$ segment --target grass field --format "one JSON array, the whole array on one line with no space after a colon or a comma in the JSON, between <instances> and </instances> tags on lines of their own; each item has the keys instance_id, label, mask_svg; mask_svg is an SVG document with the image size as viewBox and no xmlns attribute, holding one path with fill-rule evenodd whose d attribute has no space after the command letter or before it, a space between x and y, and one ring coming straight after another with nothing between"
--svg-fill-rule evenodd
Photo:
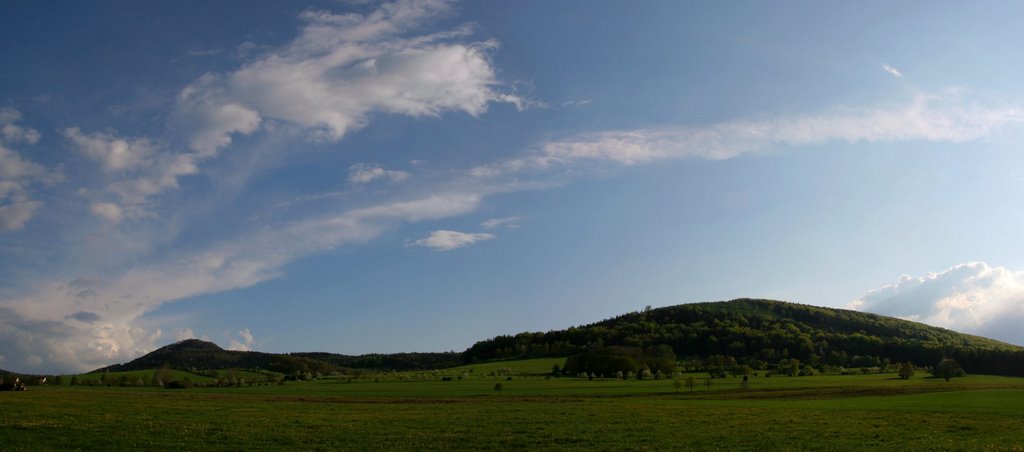
<instances>
[{"instance_id":1,"label":"grass field","mask_svg":"<svg viewBox=\"0 0 1024 452\"><path fill-rule=\"evenodd\" d=\"M947 382L918 376L906 382L889 375L869 375L754 378L747 390L739 390L739 379L716 379L710 389L702 385L678 394L671 380L636 381L560 378L487 376L488 368L476 365L471 377L453 381L425 380L370 382L318 381L265 386L171 390L155 388L40 386L21 393L0 393L0 437L3 450L168 448L177 450L216 449L517 449L763 449L862 450L866 448L952 450L1021 450L1024 445L1024 379L982 376L971 376ZM529 373L543 362L523 362L501 365ZM505 386L501 392L493 390L496 382Z\"/></svg>"}]
</instances>

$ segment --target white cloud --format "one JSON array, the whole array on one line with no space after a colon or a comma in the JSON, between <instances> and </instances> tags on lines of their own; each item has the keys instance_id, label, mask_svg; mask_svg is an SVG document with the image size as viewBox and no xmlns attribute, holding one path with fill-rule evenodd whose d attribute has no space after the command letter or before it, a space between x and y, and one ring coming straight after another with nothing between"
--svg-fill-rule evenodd
<instances>
[{"instance_id":1,"label":"white cloud","mask_svg":"<svg viewBox=\"0 0 1024 452\"><path fill-rule=\"evenodd\" d=\"M371 113L393 113L421 117L456 111L478 116L494 101L525 105L520 98L500 93L489 58L495 42L459 42L471 33L469 26L430 35L407 36L410 30L447 7L447 2L402 1L384 4L366 16L307 12L298 38L281 48L261 50L260 57L232 73L206 75L181 91L171 125L184 127L188 134L183 140L193 151L175 153L165 141L119 135L116 131L89 132L72 126L61 133L73 149L97 164L105 190L80 189L91 213L114 222L149 214L153 197L178 187L180 177L197 173L199 164L212 158L237 135L252 134L278 123L289 123L320 139L335 140L367 122ZM427 186L380 201L303 219L283 219L240 234L237 238L172 251L172 255L126 257L102 278L80 278L70 283L53 281L49 275L26 283L27 288L0 293L0 339L9 362L27 363L31 355L33 367L55 371L82 371L132 359L153 349L164 333L143 316L168 302L194 296L247 287L277 276L293 259L351 243L370 240L398 224L447 218L477 210L482 197L494 191L463 181L448 181L442 186ZM27 198L27 186L51 177L52 172L0 145L0 227L22 227L40 203ZM353 170L353 183L409 178L405 172L365 166ZM247 348L255 341L246 329L234 341ZM174 337L193 336L191 329L177 329ZM12 121L21 118L10 111L2 111ZM469 235L478 241L491 234ZM25 132L16 138L27 143ZM103 199L112 194L119 200Z\"/></svg>"},{"instance_id":2,"label":"white cloud","mask_svg":"<svg viewBox=\"0 0 1024 452\"><path fill-rule=\"evenodd\" d=\"M180 341L188 339L192 339L197 337L194 331L190 328L176 328L174 331L174 337L175 341Z\"/></svg>"},{"instance_id":3,"label":"white cloud","mask_svg":"<svg viewBox=\"0 0 1024 452\"><path fill-rule=\"evenodd\" d=\"M492 239L496 237L494 234L486 233L469 233L446 230L439 230L431 232L428 237L414 241L412 245L426 247L441 251L447 251L472 245L480 241Z\"/></svg>"},{"instance_id":4,"label":"white cloud","mask_svg":"<svg viewBox=\"0 0 1024 452\"><path fill-rule=\"evenodd\" d=\"M97 216L103 218L112 223L117 223L121 221L123 217L122 209L117 205L113 203L108 203L103 202L99 203L93 203L90 207L90 211Z\"/></svg>"},{"instance_id":5,"label":"white cloud","mask_svg":"<svg viewBox=\"0 0 1024 452\"><path fill-rule=\"evenodd\" d=\"M365 184L379 179L391 182L401 182L409 177L409 173L404 171L394 170L386 170L378 166L369 166L359 163L349 167L348 181L353 184Z\"/></svg>"},{"instance_id":6,"label":"white cloud","mask_svg":"<svg viewBox=\"0 0 1024 452\"><path fill-rule=\"evenodd\" d=\"M14 123L22 120L22 114L18 110L8 107L0 108L0 142L10 143L11 144L22 142L30 144L36 144L42 136L37 130L20 126Z\"/></svg>"},{"instance_id":7,"label":"white cloud","mask_svg":"<svg viewBox=\"0 0 1024 452\"><path fill-rule=\"evenodd\" d=\"M4 125L13 123L21 120L22 116L21 112L13 108L8 107L0 108L0 124Z\"/></svg>"},{"instance_id":8,"label":"white cloud","mask_svg":"<svg viewBox=\"0 0 1024 452\"><path fill-rule=\"evenodd\" d=\"M255 341L254 337L248 328L238 331L238 333L240 340L231 337L228 349L230 350L247 351L251 351Z\"/></svg>"},{"instance_id":9,"label":"white cloud","mask_svg":"<svg viewBox=\"0 0 1024 452\"><path fill-rule=\"evenodd\" d=\"M845 110L813 115L797 116L757 121L732 121L704 127L671 127L593 132L580 134L567 139L545 143L533 154L471 169L468 174L482 178L493 177L529 170L544 170L585 160L598 162L607 161L630 165L673 159L689 159L724 160L781 146L805 146L837 141L850 143L911 141L964 142L984 138L1002 127L1024 122L1024 111L1017 107L987 106L967 102L956 91L941 95L920 95L908 104L896 107L880 108L852 112Z\"/></svg>"},{"instance_id":10,"label":"white cloud","mask_svg":"<svg viewBox=\"0 0 1024 452\"><path fill-rule=\"evenodd\" d=\"M891 66L886 64L882 64L881 67L884 71L898 78L902 78L904 75L897 69Z\"/></svg>"},{"instance_id":11,"label":"white cloud","mask_svg":"<svg viewBox=\"0 0 1024 452\"><path fill-rule=\"evenodd\" d=\"M812 116L802 116L763 121L741 121L718 124L710 127L623 130L592 133L544 145L543 152L548 157L565 160L580 159L612 160L627 165L665 159L696 158L715 160L729 159L742 154L761 151L774 145L799 146L819 144L831 141L843 141L848 143L921 140L928 141L963 142L980 138L1007 124L1024 122L1024 111L1018 108L991 108L960 104L958 99L932 96L919 96L909 105L865 111L860 113L834 113Z\"/></svg>"},{"instance_id":12,"label":"white cloud","mask_svg":"<svg viewBox=\"0 0 1024 452\"><path fill-rule=\"evenodd\" d=\"M142 204L165 191L178 188L179 177L196 174L202 155L195 153L178 154L167 150L165 145L143 138L125 138L111 131L86 134L76 127L64 129L63 134L77 151L99 163L109 179L106 191L117 195L128 208L124 209L107 202L93 204L92 212L111 221L119 221L124 217L138 218L151 216ZM112 216L102 214L115 214L111 206L118 207L120 212ZM102 213L96 210L97 204L101 205Z\"/></svg>"},{"instance_id":13,"label":"white cloud","mask_svg":"<svg viewBox=\"0 0 1024 452\"><path fill-rule=\"evenodd\" d=\"M940 272L917 277L903 275L896 282L868 292L860 298L850 303L850 308L917 321L954 330L976 334L1018 344L1024 344L1024 332L1019 327L1024 321L1024 272L1010 270L1003 267L992 267L983 262L970 262L955 266Z\"/></svg>"},{"instance_id":14,"label":"white cloud","mask_svg":"<svg viewBox=\"0 0 1024 452\"><path fill-rule=\"evenodd\" d=\"M231 135L236 133L246 135L253 133L259 128L262 118L258 112L250 108L225 100L219 96L220 89L214 85L221 81L210 75L206 75L183 91L179 97L179 109L190 112L184 125L194 131L189 140L190 147L204 156L214 156L219 149L231 144Z\"/></svg>"},{"instance_id":15,"label":"white cloud","mask_svg":"<svg viewBox=\"0 0 1024 452\"><path fill-rule=\"evenodd\" d=\"M495 218L489 219L481 223L481 226L485 229L493 229L503 225L508 228L516 228L519 226L518 223L521 219L518 217L507 217L503 218Z\"/></svg>"},{"instance_id":16,"label":"white cloud","mask_svg":"<svg viewBox=\"0 0 1024 452\"><path fill-rule=\"evenodd\" d=\"M149 164L156 153L155 145L148 140L140 138L132 139L123 138L110 133L96 133L89 135L83 134L79 127L71 127L63 131L64 136L74 145L77 150L93 160L99 162L106 173L133 170Z\"/></svg>"},{"instance_id":17,"label":"white cloud","mask_svg":"<svg viewBox=\"0 0 1024 452\"><path fill-rule=\"evenodd\" d=\"M42 202L28 200L20 197L10 199L6 202L0 205L0 231L8 231L22 229L25 225L34 215L37 210L42 206Z\"/></svg>"},{"instance_id":18,"label":"white cloud","mask_svg":"<svg viewBox=\"0 0 1024 452\"><path fill-rule=\"evenodd\" d=\"M61 168L50 169L24 158L20 153L7 147L11 143L24 142L30 144L36 143L39 138L38 132L18 126L14 123L21 119L21 113L11 108L0 108L0 124L2 128L0 138L0 232L22 229L44 203L31 199L30 190L33 186L40 185L49 186L61 181L64 177Z\"/></svg>"},{"instance_id":19,"label":"white cloud","mask_svg":"<svg viewBox=\"0 0 1024 452\"><path fill-rule=\"evenodd\" d=\"M168 302L188 297L248 287L279 275L283 266L297 258L348 244L369 241L397 223L433 220L465 214L479 208L480 194L436 193L409 199L392 201L298 221L286 222L208 248L182 252L175 257L166 256L157 262L132 268L114 277L99 279L78 278L70 282L40 282L26 294L0 298L0 342L5 345L5 354L12 359L34 353L44 358L40 368L50 371L83 371L130 360L153 349L162 332L141 327L140 317ZM238 344L245 345L246 335L242 334ZM174 337L180 337L184 332L176 331Z\"/></svg>"},{"instance_id":20,"label":"white cloud","mask_svg":"<svg viewBox=\"0 0 1024 452\"><path fill-rule=\"evenodd\" d=\"M80 321L73 317L59 320L45 320L24 316L12 309L0 306L0 339L3 343L5 355L13 362L23 363L28 369L20 368L21 371L46 372L57 370L68 370L87 371L109 364L113 361L123 361L152 350L152 345L160 336L159 329L149 334L139 328L119 322L109 314L91 322Z\"/></svg>"},{"instance_id":21,"label":"white cloud","mask_svg":"<svg viewBox=\"0 0 1024 452\"><path fill-rule=\"evenodd\" d=\"M48 173L47 169L41 165L25 159L18 153L0 145L0 181L14 182L35 179L43 179Z\"/></svg>"},{"instance_id":22,"label":"white cloud","mask_svg":"<svg viewBox=\"0 0 1024 452\"><path fill-rule=\"evenodd\" d=\"M403 0L384 4L367 15L306 11L299 16L305 23L296 39L284 46L270 51L232 73L206 75L182 91L178 105L178 121L186 128L194 131L190 140L192 148L207 156L230 144L232 134L250 134L256 130L263 119L282 120L309 130L314 138L334 141L367 123L369 115L374 112L403 114L413 116L435 116L446 111L462 111L472 115L483 114L490 102L506 102L521 107L527 103L518 97L494 91L498 83L488 53L497 46L491 41L469 43L455 42L471 33L469 26L430 35L404 36L427 19L448 9L448 1Z\"/></svg>"},{"instance_id":23,"label":"white cloud","mask_svg":"<svg viewBox=\"0 0 1024 452\"><path fill-rule=\"evenodd\" d=\"M572 107L583 106L588 105L592 103L592 99L585 99L581 100L571 100L563 101L561 105L563 107Z\"/></svg>"}]
</instances>

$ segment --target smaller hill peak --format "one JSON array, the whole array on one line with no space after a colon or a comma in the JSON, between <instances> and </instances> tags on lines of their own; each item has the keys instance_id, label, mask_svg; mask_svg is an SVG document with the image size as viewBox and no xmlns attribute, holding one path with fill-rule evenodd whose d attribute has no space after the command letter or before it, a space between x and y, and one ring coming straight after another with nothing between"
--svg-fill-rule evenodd
<instances>
[{"instance_id":1,"label":"smaller hill peak","mask_svg":"<svg viewBox=\"0 0 1024 452\"><path fill-rule=\"evenodd\" d=\"M157 350L177 352L186 351L225 351L221 347L212 342L191 338L193 339L186 339L163 347Z\"/></svg>"}]
</instances>

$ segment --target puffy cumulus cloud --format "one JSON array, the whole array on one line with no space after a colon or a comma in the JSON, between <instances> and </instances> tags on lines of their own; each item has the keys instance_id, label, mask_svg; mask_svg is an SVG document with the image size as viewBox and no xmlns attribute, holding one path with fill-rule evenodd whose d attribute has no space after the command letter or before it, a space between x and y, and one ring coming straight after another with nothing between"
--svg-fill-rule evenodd
<instances>
[{"instance_id":1,"label":"puffy cumulus cloud","mask_svg":"<svg viewBox=\"0 0 1024 452\"><path fill-rule=\"evenodd\" d=\"M231 338L228 347L229 350L246 351L251 351L255 341L255 338L248 328L245 328L237 332L239 338Z\"/></svg>"},{"instance_id":2,"label":"puffy cumulus cloud","mask_svg":"<svg viewBox=\"0 0 1024 452\"><path fill-rule=\"evenodd\" d=\"M521 108L527 103L521 98L494 90L499 85L488 53L497 46L493 41L461 42L471 31L470 27L424 35L408 35L426 20L448 9L450 2L430 0L402 0L383 4L368 14L335 14L324 11L307 11L299 15L304 24L293 42L271 50L232 73L206 75L184 89L179 96L176 117L181 127L191 131L190 146L206 156L231 143L233 134L253 134L265 119L280 120L306 129L314 139L338 140L348 132L366 125L370 114L377 112L421 116L434 116L446 111L462 111L472 115L484 113L491 102L509 102Z\"/></svg>"},{"instance_id":3,"label":"puffy cumulus cloud","mask_svg":"<svg viewBox=\"0 0 1024 452\"><path fill-rule=\"evenodd\" d=\"M0 207L0 232L22 229L25 225L34 215L43 203L39 201L33 201L24 196L16 196L4 200Z\"/></svg>"},{"instance_id":4,"label":"puffy cumulus cloud","mask_svg":"<svg viewBox=\"0 0 1024 452\"><path fill-rule=\"evenodd\" d=\"M0 307L0 343L4 344L3 351L9 362L9 367L18 371L43 373L93 370L115 362L123 362L153 349L153 344L160 336L160 330L148 333L139 328L126 325L94 313L82 311L69 315L67 319L49 320L25 316L12 308Z\"/></svg>"},{"instance_id":5,"label":"puffy cumulus cloud","mask_svg":"<svg viewBox=\"0 0 1024 452\"><path fill-rule=\"evenodd\" d=\"M567 165L585 160L615 162L626 166L670 159L695 159L724 160L781 146L806 146L838 141L847 143L915 141L964 142L983 138L1006 126L1024 122L1024 111L1017 107L989 106L965 100L963 93L950 91L935 95L919 95L906 105L856 111L840 110L814 115L786 117L757 121L735 121L700 127L670 127L590 132L543 144L538 151L526 156L474 168L469 173L477 177L494 177L527 170L548 169L557 165Z\"/></svg>"},{"instance_id":6,"label":"puffy cumulus cloud","mask_svg":"<svg viewBox=\"0 0 1024 452\"><path fill-rule=\"evenodd\" d=\"M970 262L955 266L940 272L917 277L903 275L896 282L868 292L860 298L850 303L850 308L903 318L955 330L989 337L1017 344L1024 344L1024 332L1019 328L1024 320L1024 272L1010 270L1003 267L992 267L983 262Z\"/></svg>"},{"instance_id":7,"label":"puffy cumulus cloud","mask_svg":"<svg viewBox=\"0 0 1024 452\"><path fill-rule=\"evenodd\" d=\"M370 166L359 163L351 166L349 169L348 179L351 184L365 184L377 180L383 180L391 182L399 182L409 178L409 173L404 171L394 170L386 170L379 166Z\"/></svg>"},{"instance_id":8,"label":"puffy cumulus cloud","mask_svg":"<svg viewBox=\"0 0 1024 452\"><path fill-rule=\"evenodd\" d=\"M246 135L253 133L258 129L262 121L260 114L254 110L235 103L226 103L216 95L221 91L212 85L220 84L220 80L210 75L206 75L183 91L179 99L179 109L188 112L187 127L195 131L189 139L189 146L204 156L214 156L219 149L231 144L231 135L236 133Z\"/></svg>"},{"instance_id":9,"label":"puffy cumulus cloud","mask_svg":"<svg viewBox=\"0 0 1024 452\"><path fill-rule=\"evenodd\" d=\"M166 145L144 138L123 137L112 131L91 133L84 133L79 127L66 128L62 133L74 149L99 164L107 178L106 192L120 198L120 205L107 201L91 203L90 209L93 214L116 223L125 218L137 218L153 216L144 205L154 196L179 187L179 178L198 173L198 162L204 157L197 153L176 153L168 150Z\"/></svg>"},{"instance_id":10,"label":"puffy cumulus cloud","mask_svg":"<svg viewBox=\"0 0 1024 452\"><path fill-rule=\"evenodd\" d=\"M176 328L173 333L174 340L178 342L189 339L192 339L197 337L194 331L190 328Z\"/></svg>"},{"instance_id":11,"label":"puffy cumulus cloud","mask_svg":"<svg viewBox=\"0 0 1024 452\"><path fill-rule=\"evenodd\" d=\"M18 143L22 142L30 144L36 144L41 137L40 133L34 129L21 126L15 123L22 119L22 114L18 110L8 107L0 108L0 141L8 143Z\"/></svg>"},{"instance_id":12,"label":"puffy cumulus cloud","mask_svg":"<svg viewBox=\"0 0 1024 452\"><path fill-rule=\"evenodd\" d=\"M444 230L432 231L428 237L414 241L411 245L426 247L441 251L447 251L472 245L480 241L492 239L496 237L494 234L486 233L468 233L456 231Z\"/></svg>"},{"instance_id":13,"label":"puffy cumulus cloud","mask_svg":"<svg viewBox=\"0 0 1024 452\"><path fill-rule=\"evenodd\" d=\"M103 218L112 223L117 223L121 221L123 217L123 211L117 204L101 202L99 203L93 203L90 207L90 212L99 217Z\"/></svg>"},{"instance_id":14,"label":"puffy cumulus cloud","mask_svg":"<svg viewBox=\"0 0 1024 452\"><path fill-rule=\"evenodd\" d=\"M49 186L61 181L64 177L61 168L51 169L27 159L15 150L8 147L13 144L22 143L34 144L39 140L39 134L33 129L22 128L14 123L21 119L21 113L14 109L4 108L0 110L0 163L0 232L22 229L44 203L31 198L30 193L34 186Z\"/></svg>"},{"instance_id":15,"label":"puffy cumulus cloud","mask_svg":"<svg viewBox=\"0 0 1024 452\"><path fill-rule=\"evenodd\" d=\"M121 137L111 133L103 133L83 134L78 126L64 129L63 134L75 147L79 151L91 159L100 163L105 172L113 172L133 170L143 166L148 166L156 153L155 145L147 139L141 138L130 139Z\"/></svg>"}]
</instances>

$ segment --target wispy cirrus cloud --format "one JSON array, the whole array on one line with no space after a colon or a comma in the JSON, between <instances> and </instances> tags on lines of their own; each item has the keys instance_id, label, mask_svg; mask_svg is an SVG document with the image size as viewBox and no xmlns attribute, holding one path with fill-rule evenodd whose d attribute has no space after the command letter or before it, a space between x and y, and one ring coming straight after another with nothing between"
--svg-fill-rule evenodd
<instances>
[{"instance_id":1,"label":"wispy cirrus cloud","mask_svg":"<svg viewBox=\"0 0 1024 452\"><path fill-rule=\"evenodd\" d=\"M358 163L349 167L349 172L348 179L351 184L364 184L369 183L375 180L383 180L391 182L400 182L409 178L410 174L408 172L397 170L387 170L379 166Z\"/></svg>"},{"instance_id":2,"label":"wispy cirrus cloud","mask_svg":"<svg viewBox=\"0 0 1024 452\"><path fill-rule=\"evenodd\" d=\"M118 276L102 279L80 278L70 282L40 281L30 293L0 300L0 341L4 341L7 358L19 363L20 369L74 371L90 370L115 362L126 361L153 349L155 342L164 336L160 329L147 329L140 326L140 318L168 302L194 296L248 287L280 275L285 265L297 258L348 244L370 241L395 224L436 220L466 214L479 208L480 195L455 192L438 192L349 209L340 212L289 222L251 233L239 239L185 251L150 264L133 267Z\"/></svg>"},{"instance_id":3,"label":"wispy cirrus cloud","mask_svg":"<svg viewBox=\"0 0 1024 452\"><path fill-rule=\"evenodd\" d=\"M519 228L520 217L505 217L503 218L492 218L485 221L481 223L481 227L488 230L497 228L501 226L504 226L508 228Z\"/></svg>"},{"instance_id":4,"label":"wispy cirrus cloud","mask_svg":"<svg viewBox=\"0 0 1024 452\"><path fill-rule=\"evenodd\" d=\"M557 159L586 159L609 160L628 165L666 159L695 158L714 160L729 159L743 154L759 152L773 146L803 146L835 141L852 143L865 142L893 142L919 140L940 142L961 142L982 138L1003 125L1024 123L1024 111L1017 107L996 108L965 104L954 98L921 95L907 105L856 112L845 112L789 117L760 121L740 121L723 123L708 127L665 128L599 132L580 135L566 140L547 143L543 148L544 155Z\"/></svg>"},{"instance_id":5,"label":"wispy cirrus cloud","mask_svg":"<svg viewBox=\"0 0 1024 452\"><path fill-rule=\"evenodd\" d=\"M904 77L903 73L894 67L887 64L882 64L881 66L882 70L897 78L902 78Z\"/></svg>"},{"instance_id":6,"label":"wispy cirrus cloud","mask_svg":"<svg viewBox=\"0 0 1024 452\"><path fill-rule=\"evenodd\" d=\"M1024 110L1017 106L993 105L973 102L954 92L937 95L919 95L904 105L857 110L841 109L813 115L787 116L773 119L732 121L701 127L683 126L589 132L541 144L538 150L528 155L474 168L469 173L479 177L494 177L516 172L541 170L573 164L582 161L613 162L625 165L635 165L675 159L724 160L778 148L808 146L831 142L861 143L866 142L900 142L905 141L964 142L983 138L1006 126L1024 123Z\"/></svg>"}]
</instances>

